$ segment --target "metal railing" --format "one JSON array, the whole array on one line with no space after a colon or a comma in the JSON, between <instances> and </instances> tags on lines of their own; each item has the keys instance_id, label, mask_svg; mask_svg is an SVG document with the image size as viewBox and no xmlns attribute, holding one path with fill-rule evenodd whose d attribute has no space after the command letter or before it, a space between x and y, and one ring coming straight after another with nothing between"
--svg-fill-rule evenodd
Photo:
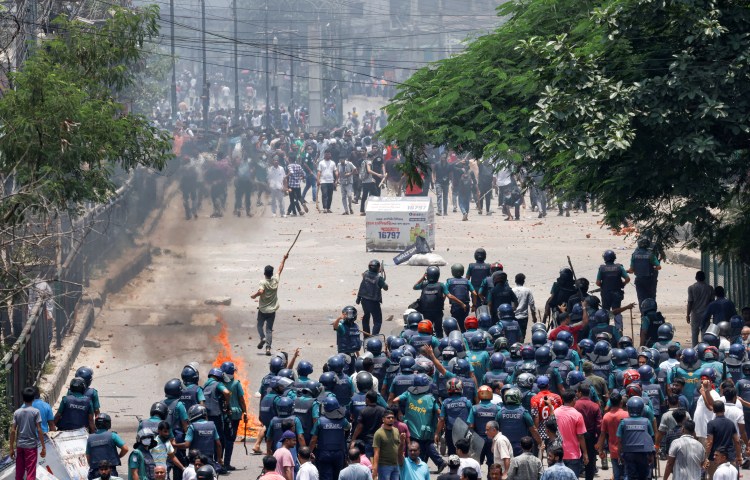
<instances>
[{"instance_id":1,"label":"metal railing","mask_svg":"<svg viewBox=\"0 0 750 480\"><path fill-rule=\"evenodd\" d=\"M702 253L701 258L701 268L706 274L706 282L713 286L723 286L725 290L727 298L733 301L738 311L743 307L750 305L750 266L734 258L724 261L719 260L718 258L710 254Z\"/></svg>"}]
</instances>

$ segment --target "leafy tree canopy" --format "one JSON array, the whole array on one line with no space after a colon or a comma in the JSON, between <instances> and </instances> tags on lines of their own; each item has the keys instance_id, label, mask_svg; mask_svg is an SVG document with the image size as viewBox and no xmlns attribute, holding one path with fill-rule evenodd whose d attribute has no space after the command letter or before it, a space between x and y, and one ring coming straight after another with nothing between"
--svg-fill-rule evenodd
<instances>
[{"instance_id":1,"label":"leafy tree canopy","mask_svg":"<svg viewBox=\"0 0 750 480\"><path fill-rule=\"evenodd\" d=\"M37 46L21 70L11 76L14 89L6 91L0 101L0 175L12 181L14 188L0 196L0 222L7 224L17 223L30 215L56 210L74 211L84 202L105 202L115 188L112 177L116 167L127 170L140 166L162 168L171 155L168 134L152 126L145 117L131 113L118 100L119 93L134 82L143 54L144 42L157 34L157 8L147 7L138 11L114 8L109 19L100 26L76 21L56 20L54 37Z\"/></svg>"},{"instance_id":2,"label":"leafy tree canopy","mask_svg":"<svg viewBox=\"0 0 750 480\"><path fill-rule=\"evenodd\" d=\"M750 2L746 0L616 0L602 1L548 0L515 0L500 6L499 14L509 19L492 34L474 40L462 54L421 69L404 85L388 108L389 124L382 137L398 142L407 157L406 172L414 179L416 167L424 167L424 145L439 144L544 174L546 183L557 192L591 193L605 209L605 222L616 227L627 221L636 222L665 248L675 243L684 224L691 224L689 246L721 254L733 254L750 263L750 203L747 199L750 134Z\"/></svg>"}]
</instances>

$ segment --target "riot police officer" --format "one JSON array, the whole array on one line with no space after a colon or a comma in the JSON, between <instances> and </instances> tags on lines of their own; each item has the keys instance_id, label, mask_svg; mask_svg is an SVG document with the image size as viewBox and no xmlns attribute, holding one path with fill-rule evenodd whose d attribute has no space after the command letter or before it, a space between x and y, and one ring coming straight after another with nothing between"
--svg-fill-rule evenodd
<instances>
[{"instance_id":1,"label":"riot police officer","mask_svg":"<svg viewBox=\"0 0 750 480\"><path fill-rule=\"evenodd\" d=\"M475 287L467 278L463 278L464 272L464 265L456 263L451 266L451 272L453 277L446 281L448 292L460 300L467 306L471 299L474 298L474 305L477 304ZM456 303L450 303L450 310L451 316L456 319L459 328L461 332L465 331L464 321L469 312Z\"/></svg>"},{"instance_id":2,"label":"riot police officer","mask_svg":"<svg viewBox=\"0 0 750 480\"><path fill-rule=\"evenodd\" d=\"M205 396L202 387L198 385L199 379L199 373L196 366L189 364L184 366L180 376L184 385L180 400L187 410L195 404L205 405Z\"/></svg>"},{"instance_id":3,"label":"riot police officer","mask_svg":"<svg viewBox=\"0 0 750 480\"><path fill-rule=\"evenodd\" d=\"M366 355L368 354L372 355L373 365L372 375L378 380L378 385L382 387L384 380L387 369L390 365L390 361L383 351L383 346L382 341L378 338L368 338L365 344Z\"/></svg>"},{"instance_id":4,"label":"riot police officer","mask_svg":"<svg viewBox=\"0 0 750 480\"><path fill-rule=\"evenodd\" d=\"M226 469L231 471L236 469L231 463L234 445L238 432L240 421L247 423L247 405L245 399L245 393L241 384L235 377L236 367L233 362L228 361L221 364L221 369L223 376L223 385L230 391L229 406L229 428L225 430L226 441L224 447L224 464Z\"/></svg>"},{"instance_id":5,"label":"riot police officer","mask_svg":"<svg viewBox=\"0 0 750 480\"><path fill-rule=\"evenodd\" d=\"M328 359L328 366L330 371L335 373L335 383L332 387L332 391L335 395L341 407L347 408L351 402L353 391L353 383L349 375L345 374L346 363L344 355L339 354Z\"/></svg>"},{"instance_id":6,"label":"riot police officer","mask_svg":"<svg viewBox=\"0 0 750 480\"><path fill-rule=\"evenodd\" d=\"M344 409L340 407L338 400L334 397L327 397L323 403L323 412L321 416L313 427L310 448L317 451L316 456L320 480L337 480L344 465L344 453L346 449L346 439L347 433L350 429L350 423L346 419Z\"/></svg>"},{"instance_id":7,"label":"riot police officer","mask_svg":"<svg viewBox=\"0 0 750 480\"><path fill-rule=\"evenodd\" d=\"M640 337L640 346L646 346L650 347L655 344L658 339L658 328L665 324L665 320L662 314L657 311L657 304L653 298L646 298L640 305L642 315Z\"/></svg>"},{"instance_id":8,"label":"riot police officer","mask_svg":"<svg viewBox=\"0 0 750 480\"><path fill-rule=\"evenodd\" d=\"M160 401L153 403L150 409L150 418L139 421L138 431L143 428L148 428L155 432L158 431L158 426L161 421L166 421L168 413L168 408L166 404ZM169 435L173 435L171 431Z\"/></svg>"},{"instance_id":9,"label":"riot police officer","mask_svg":"<svg viewBox=\"0 0 750 480\"><path fill-rule=\"evenodd\" d=\"M445 439L449 456L457 452L456 451L452 435L452 430L457 419L461 419L471 428L473 428L473 417L472 400L463 396L463 386L461 380L457 378L450 378L447 382L448 397L443 402L439 418L435 435L436 439L435 443L438 444L438 439L445 428Z\"/></svg>"},{"instance_id":10,"label":"riot police officer","mask_svg":"<svg viewBox=\"0 0 750 480\"><path fill-rule=\"evenodd\" d=\"M507 303L503 303L498 306L497 313L498 319L502 324L504 335L510 344L523 340L521 327L515 316L515 311L512 305Z\"/></svg>"},{"instance_id":11,"label":"riot police officer","mask_svg":"<svg viewBox=\"0 0 750 480\"><path fill-rule=\"evenodd\" d=\"M534 423L530 414L522 404L521 392L517 387L513 387L506 391L503 400L503 406L500 410L497 416L497 421L500 427L500 431L507 437L513 448L513 452L514 456L520 455L522 451L520 444L521 438L525 436L532 436L538 444L542 442L537 431L533 427Z\"/></svg>"},{"instance_id":12,"label":"riot police officer","mask_svg":"<svg viewBox=\"0 0 750 480\"><path fill-rule=\"evenodd\" d=\"M446 284L439 282L440 274L440 269L435 266L431 266L426 269L425 273L413 287L414 290L421 290L418 310L425 318L432 321L435 334L438 338L442 338L443 334L442 321L445 298L447 298L468 312L470 306L463 302L458 298L449 292Z\"/></svg>"},{"instance_id":13,"label":"riot police officer","mask_svg":"<svg viewBox=\"0 0 750 480\"><path fill-rule=\"evenodd\" d=\"M494 464L494 458L492 448L492 439L488 438L486 430L487 423L495 420L499 410L499 406L491 402L493 395L492 389L486 385L482 385L478 391L479 403L473 406L472 409L474 424L474 430L484 441L484 447L481 452L479 461L481 465L486 457L488 466Z\"/></svg>"},{"instance_id":14,"label":"riot police officer","mask_svg":"<svg viewBox=\"0 0 750 480\"><path fill-rule=\"evenodd\" d=\"M185 435L185 440L182 444L178 444L179 448L183 448L188 449L193 448L199 451L213 462L219 465L217 473L226 472L223 468L223 453L218 430L216 426L212 421L208 421L208 417L207 408L201 405L193 405L188 412L188 419L190 424Z\"/></svg>"},{"instance_id":15,"label":"riot police officer","mask_svg":"<svg viewBox=\"0 0 750 480\"><path fill-rule=\"evenodd\" d=\"M118 477L116 467L121 465L120 458L126 455L129 450L125 443L116 432L108 431L111 427L111 419L109 415L105 413L101 413L97 415L95 422L96 432L88 436L86 443L86 455L89 466L88 480L99 477L98 466L102 460L106 460L110 462L113 475Z\"/></svg>"},{"instance_id":16,"label":"riot police officer","mask_svg":"<svg viewBox=\"0 0 750 480\"><path fill-rule=\"evenodd\" d=\"M382 313L381 309L382 297L382 290L388 290L388 286L385 279L380 261L374 259L369 262L367 271L363 273L357 297L357 303L362 305L363 311L362 325L365 331L373 335L379 334L382 324ZM370 319L371 315L373 320L373 329L370 331Z\"/></svg>"},{"instance_id":17,"label":"riot police officer","mask_svg":"<svg viewBox=\"0 0 750 480\"><path fill-rule=\"evenodd\" d=\"M138 431L136 435L136 440L133 450L128 458L129 478L137 478L141 480L154 478L155 463L150 451L156 444L156 432L146 428Z\"/></svg>"},{"instance_id":18,"label":"riot police officer","mask_svg":"<svg viewBox=\"0 0 750 480\"><path fill-rule=\"evenodd\" d=\"M393 399L401 395L414 385L414 377L415 379L414 369L416 362L414 358L410 356L402 356L399 361L399 373L394 377L389 387L389 403L393 403Z\"/></svg>"},{"instance_id":19,"label":"riot police officer","mask_svg":"<svg viewBox=\"0 0 750 480\"><path fill-rule=\"evenodd\" d=\"M661 268L660 262L651 249L651 241L647 238L640 238L637 243L637 247L631 257L630 268L626 271L629 273L635 273L635 284L639 306L645 299L650 298L655 300L658 277L658 272Z\"/></svg>"},{"instance_id":20,"label":"riot police officer","mask_svg":"<svg viewBox=\"0 0 750 480\"><path fill-rule=\"evenodd\" d=\"M288 429L283 427L287 422L295 425L290 429L297 435L297 439L301 446L305 446L303 432L303 427L301 421L294 414L294 400L289 397L281 397L276 404L276 416L273 418L268 426L266 435L267 451L267 455L272 455L276 448L277 443L281 440L282 434Z\"/></svg>"},{"instance_id":21,"label":"riot police officer","mask_svg":"<svg viewBox=\"0 0 750 480\"><path fill-rule=\"evenodd\" d=\"M644 400L640 397L635 396L629 398L626 405L630 417L622 419L618 428L617 435L620 439L620 454L623 461L628 478L635 479L647 479L650 472L650 465L653 461L654 445L653 439L654 433L651 422L646 418L642 416L645 406Z\"/></svg>"},{"instance_id":22,"label":"riot police officer","mask_svg":"<svg viewBox=\"0 0 750 480\"><path fill-rule=\"evenodd\" d=\"M622 265L618 263L614 263L616 259L616 253L612 250L606 250L602 256L605 263L600 266L597 274L596 285L601 288L601 307L608 311L614 308L619 308L624 297L623 288L630 282L630 278Z\"/></svg>"},{"instance_id":23,"label":"riot police officer","mask_svg":"<svg viewBox=\"0 0 750 480\"><path fill-rule=\"evenodd\" d=\"M208 420L214 424L217 429L222 448L226 445L227 431L231 429L228 420L229 406L231 393L227 387L222 383L223 377L223 371L219 368L212 368L209 372L207 380L203 387L206 400L205 405Z\"/></svg>"},{"instance_id":24,"label":"riot police officer","mask_svg":"<svg viewBox=\"0 0 750 480\"><path fill-rule=\"evenodd\" d=\"M86 387L84 379L76 377L71 380L69 388L70 393L62 399L54 420L58 430L75 430L81 428L86 428L90 431L95 431L94 426L94 414L93 405L90 398L85 395Z\"/></svg>"},{"instance_id":25,"label":"riot police officer","mask_svg":"<svg viewBox=\"0 0 750 480\"><path fill-rule=\"evenodd\" d=\"M477 248L474 254L475 263L470 263L466 273L466 277L471 283L475 291L479 291L479 289L485 279L490 276L490 265L485 262L487 254L484 248ZM474 304L476 308L479 304L479 297L474 298L475 303Z\"/></svg>"},{"instance_id":26,"label":"riot police officer","mask_svg":"<svg viewBox=\"0 0 750 480\"><path fill-rule=\"evenodd\" d=\"M100 402L97 389L90 386L93 380L94 372L92 368L87 366L81 366L76 371L75 376L83 379L86 385L86 389L84 395L91 400L95 416L100 413Z\"/></svg>"},{"instance_id":27,"label":"riot police officer","mask_svg":"<svg viewBox=\"0 0 750 480\"><path fill-rule=\"evenodd\" d=\"M351 306L347 306L342 309L341 315L334 321L333 328L336 332L337 336L337 351L346 355L349 359L345 373L350 376L353 372L354 357L357 356L362 346L361 333L359 327L356 322L357 318L357 311L355 307Z\"/></svg>"},{"instance_id":28,"label":"riot police officer","mask_svg":"<svg viewBox=\"0 0 750 480\"><path fill-rule=\"evenodd\" d=\"M306 386L298 390L298 395L294 402L294 416L299 419L302 425L304 441L306 446L310 443L312 435L311 431L320 414L320 406L315 397L314 393L311 388Z\"/></svg>"}]
</instances>

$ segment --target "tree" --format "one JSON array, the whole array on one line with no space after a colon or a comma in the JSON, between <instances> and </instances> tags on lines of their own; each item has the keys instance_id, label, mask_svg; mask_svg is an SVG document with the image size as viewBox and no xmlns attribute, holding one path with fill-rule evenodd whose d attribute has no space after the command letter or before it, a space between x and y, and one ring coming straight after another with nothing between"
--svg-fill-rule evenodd
<instances>
[{"instance_id":1,"label":"tree","mask_svg":"<svg viewBox=\"0 0 750 480\"><path fill-rule=\"evenodd\" d=\"M473 42L463 54L417 72L388 107L389 123L384 138L398 141L408 156L408 170L423 161L419 155L425 144L442 144L488 157L503 157L504 162L543 172L548 185L558 191L593 194L605 210L605 221L614 228L633 221L664 247L675 244L685 223L691 226L687 245L725 255L732 254L750 263L750 205L747 200L748 172L750 70L747 53L750 42L749 1L627 0L584 2L530 0L503 5L498 13L511 16L496 32ZM531 153L529 161L520 154Z\"/></svg>"}]
</instances>

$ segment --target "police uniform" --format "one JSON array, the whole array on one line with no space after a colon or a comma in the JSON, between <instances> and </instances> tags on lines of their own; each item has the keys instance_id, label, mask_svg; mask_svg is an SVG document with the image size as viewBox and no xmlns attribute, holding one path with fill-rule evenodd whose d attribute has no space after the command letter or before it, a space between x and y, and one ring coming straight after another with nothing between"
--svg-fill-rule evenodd
<instances>
[{"instance_id":1,"label":"police uniform","mask_svg":"<svg viewBox=\"0 0 750 480\"><path fill-rule=\"evenodd\" d=\"M475 291L478 291L484 280L491 277L490 272L491 265L483 261L483 262L470 263L468 266L466 277L471 283ZM478 298L477 302L482 302Z\"/></svg>"},{"instance_id":2,"label":"police uniform","mask_svg":"<svg viewBox=\"0 0 750 480\"><path fill-rule=\"evenodd\" d=\"M446 284L449 292L468 306L470 304L471 296L471 292L475 291L475 287L467 278L454 278L447 279ZM452 317L456 319L461 332L465 331L464 321L468 314L468 310L455 303L450 303L450 312Z\"/></svg>"},{"instance_id":3,"label":"police uniform","mask_svg":"<svg viewBox=\"0 0 750 480\"><path fill-rule=\"evenodd\" d=\"M316 457L320 480L337 480L340 472L344 466L345 453L347 449L346 437L346 433L350 428L349 422L343 418L332 419L325 416L321 416L312 429L312 435L317 437L317 450Z\"/></svg>"},{"instance_id":4,"label":"police uniform","mask_svg":"<svg viewBox=\"0 0 750 480\"><path fill-rule=\"evenodd\" d=\"M372 358L373 364L372 374L378 381L378 385L383 385L387 370L391 363L387 356L382 352L381 354Z\"/></svg>"},{"instance_id":5,"label":"police uniform","mask_svg":"<svg viewBox=\"0 0 750 480\"><path fill-rule=\"evenodd\" d=\"M312 435L312 428L317 421L320 415L320 405L314 398L307 396L299 396L294 401L294 415L300 422L302 426L303 434L306 444L309 445Z\"/></svg>"},{"instance_id":6,"label":"police uniform","mask_svg":"<svg viewBox=\"0 0 750 480\"><path fill-rule=\"evenodd\" d=\"M185 384L185 386L180 397L180 401L184 404L186 410L188 410L194 405L199 404L205 401L205 396L202 388L196 384Z\"/></svg>"},{"instance_id":7,"label":"police uniform","mask_svg":"<svg viewBox=\"0 0 750 480\"><path fill-rule=\"evenodd\" d=\"M521 438L525 436L530 436L530 430L533 426L533 420L525 407L521 405L513 405L509 406L503 406L496 417L501 431L509 440L513 448L513 456L519 456L523 451L520 445Z\"/></svg>"},{"instance_id":8,"label":"police uniform","mask_svg":"<svg viewBox=\"0 0 750 480\"><path fill-rule=\"evenodd\" d=\"M445 438L448 454L453 455L456 451L452 436L452 430L456 420L460 418L468 425L473 424L473 414L472 401L462 395L453 394L444 400L440 412L440 417L444 419L445 423Z\"/></svg>"},{"instance_id":9,"label":"police uniform","mask_svg":"<svg viewBox=\"0 0 750 480\"><path fill-rule=\"evenodd\" d=\"M657 311L651 311L642 317L641 324L641 330L646 332L645 346L650 347L656 343L658 339L657 331L661 325L665 324L665 320L662 314Z\"/></svg>"},{"instance_id":10,"label":"police uniform","mask_svg":"<svg viewBox=\"0 0 750 480\"><path fill-rule=\"evenodd\" d=\"M98 466L102 460L107 460L112 466L112 476L118 476L116 467L121 465L118 449L123 447L125 443L116 432L99 429L95 433L88 436L86 443L86 453L89 457L89 468L88 479L92 480L100 476Z\"/></svg>"},{"instance_id":11,"label":"police uniform","mask_svg":"<svg viewBox=\"0 0 750 480\"><path fill-rule=\"evenodd\" d=\"M480 465L487 459L487 464L491 466L494 462L494 458L492 450L492 439L487 438L486 430L486 426L489 421L495 421L497 415L499 411L499 406L493 403L489 400L482 400L472 407L474 426L474 430L478 435L484 439L484 447L481 452L479 461Z\"/></svg>"},{"instance_id":12,"label":"police uniform","mask_svg":"<svg viewBox=\"0 0 750 480\"><path fill-rule=\"evenodd\" d=\"M382 313L381 309L382 297L382 290L386 284L382 276L376 272L372 272L368 270L363 273L363 277L359 289L358 294L363 310L362 322L364 329L374 335L378 335L382 325ZM370 316L372 316L373 322L373 329L370 331Z\"/></svg>"},{"instance_id":13,"label":"police uniform","mask_svg":"<svg viewBox=\"0 0 750 480\"><path fill-rule=\"evenodd\" d=\"M190 449L196 449L213 461L217 462L216 453L216 446L215 442L220 439L218 430L215 424L211 421L204 420L200 419L192 423L188 428L185 439L186 442L190 442Z\"/></svg>"},{"instance_id":14,"label":"police uniform","mask_svg":"<svg viewBox=\"0 0 750 480\"><path fill-rule=\"evenodd\" d=\"M57 413L60 415L59 419L56 423L57 429L62 431L69 430L75 430L81 428L88 428L90 424L90 417L94 414L93 406L89 397L79 393L72 393L63 397Z\"/></svg>"},{"instance_id":15,"label":"police uniform","mask_svg":"<svg viewBox=\"0 0 750 480\"><path fill-rule=\"evenodd\" d=\"M624 288L623 280L629 277L621 263L605 263L599 267L597 275L597 282L601 281L601 307L607 311L621 307L621 303L624 297L623 287Z\"/></svg>"},{"instance_id":16,"label":"police uniform","mask_svg":"<svg viewBox=\"0 0 750 480\"><path fill-rule=\"evenodd\" d=\"M419 305L419 312L423 315L425 319L432 321L433 325L434 333L438 338L443 338L443 333L442 322L444 306L446 296L449 292L447 286L441 282L430 283L425 281L415 286L415 289L421 290Z\"/></svg>"},{"instance_id":17,"label":"police uniform","mask_svg":"<svg viewBox=\"0 0 750 480\"><path fill-rule=\"evenodd\" d=\"M353 355L357 352L359 352L362 346L361 333L359 327L356 322L353 321L349 322L345 320L341 320L336 330L337 338L337 349L338 353L343 353L349 356L351 360L345 368L344 371L348 376L354 373L354 362Z\"/></svg>"},{"instance_id":18,"label":"police uniform","mask_svg":"<svg viewBox=\"0 0 750 480\"><path fill-rule=\"evenodd\" d=\"M225 447L227 435L224 414L224 402L223 391L226 391L226 387L220 382L213 378L209 378L204 385L204 394L206 398L205 405L209 421L214 424L218 433L220 442L223 448Z\"/></svg>"},{"instance_id":19,"label":"police uniform","mask_svg":"<svg viewBox=\"0 0 750 480\"><path fill-rule=\"evenodd\" d=\"M631 268L636 277L634 283L636 289L639 306L646 298L656 299L656 290L658 278L658 270L655 269L661 264L652 251L638 247L633 253L631 257Z\"/></svg>"},{"instance_id":20,"label":"police uniform","mask_svg":"<svg viewBox=\"0 0 750 480\"><path fill-rule=\"evenodd\" d=\"M294 433L301 436L304 432L301 420L294 415L290 415L285 417L277 416L273 418L267 428L266 435L267 444L271 447L272 451L276 451L276 446L281 439L282 434L284 433L283 424L286 421L290 421L294 423Z\"/></svg>"},{"instance_id":21,"label":"police uniform","mask_svg":"<svg viewBox=\"0 0 750 480\"><path fill-rule=\"evenodd\" d=\"M643 478L647 478L650 472L649 457L647 454L654 453L653 429L651 423L647 418L641 417L631 417L622 419L617 430L617 437L620 438L620 454L625 466L626 475L632 479Z\"/></svg>"}]
</instances>

